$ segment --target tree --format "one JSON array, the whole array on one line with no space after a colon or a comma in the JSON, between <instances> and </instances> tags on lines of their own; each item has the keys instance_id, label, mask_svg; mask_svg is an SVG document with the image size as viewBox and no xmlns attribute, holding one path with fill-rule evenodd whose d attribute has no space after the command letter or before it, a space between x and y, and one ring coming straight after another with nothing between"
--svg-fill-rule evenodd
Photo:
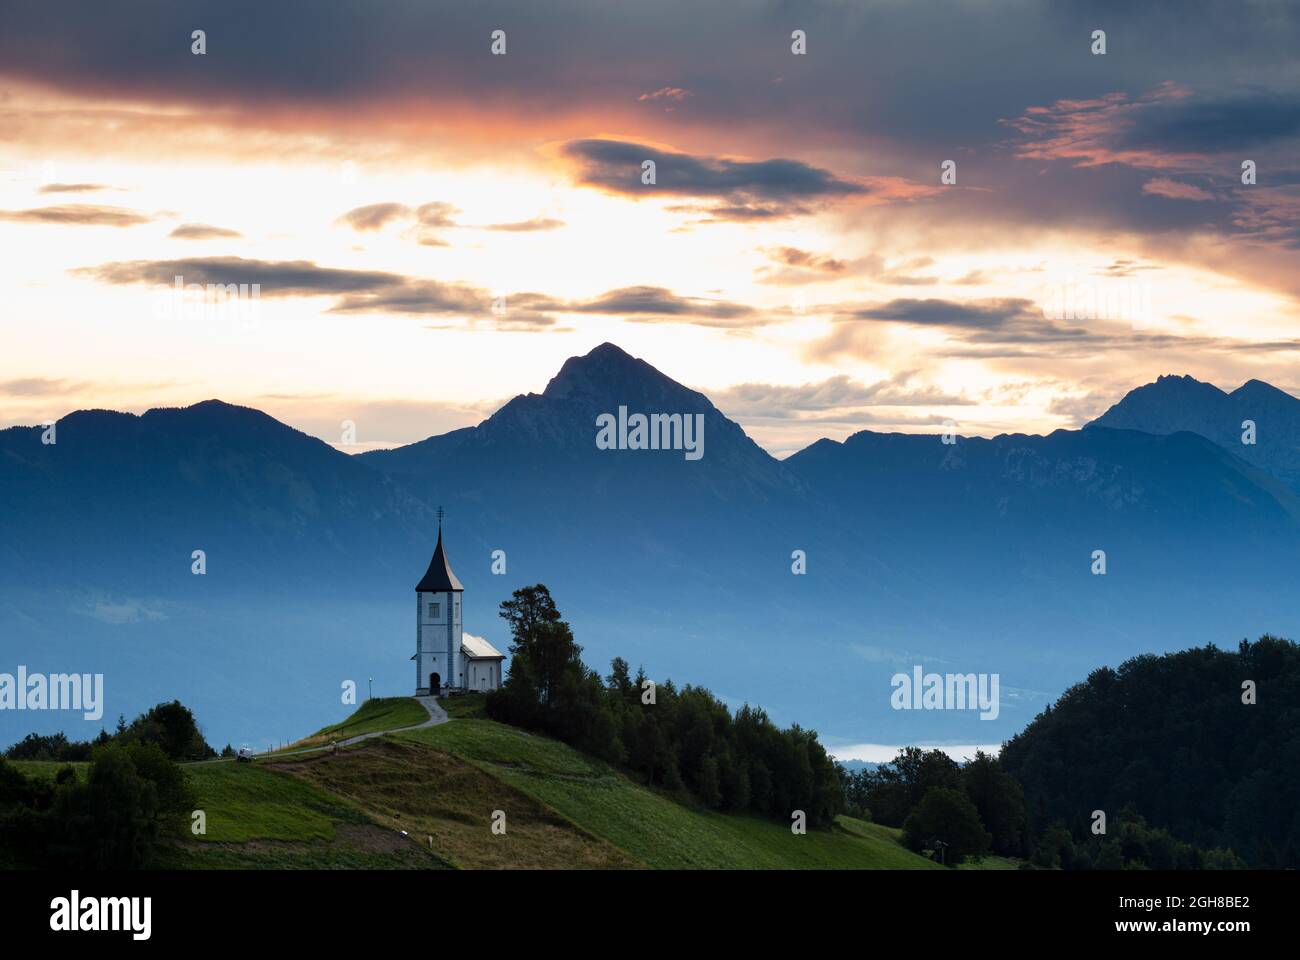
<instances>
[{"instance_id":1,"label":"tree","mask_svg":"<svg viewBox=\"0 0 1300 960\"><path fill-rule=\"evenodd\" d=\"M701 803L710 808L718 808L722 802L722 797L717 760L711 753L700 759L698 769L696 773L696 794Z\"/></svg>"},{"instance_id":2,"label":"tree","mask_svg":"<svg viewBox=\"0 0 1300 960\"><path fill-rule=\"evenodd\" d=\"M903 824L903 844L916 851L931 848L937 842L945 843L943 858L946 865L955 866L969 858L980 859L989 849L992 839L981 823L974 805L966 795L956 788L936 787L929 789Z\"/></svg>"},{"instance_id":3,"label":"tree","mask_svg":"<svg viewBox=\"0 0 1300 960\"><path fill-rule=\"evenodd\" d=\"M216 753L206 742L201 733L192 712L179 701L159 704L140 716L119 734L118 739L157 744L168 757L174 760L200 760L215 757Z\"/></svg>"},{"instance_id":4,"label":"tree","mask_svg":"<svg viewBox=\"0 0 1300 960\"><path fill-rule=\"evenodd\" d=\"M915 747L904 747L891 763L883 765L865 776L868 785L862 800L872 811L875 821L892 826L901 826L907 817L917 806L927 791L939 787L961 789L961 775L959 766L946 754L938 750L925 751Z\"/></svg>"},{"instance_id":5,"label":"tree","mask_svg":"<svg viewBox=\"0 0 1300 960\"><path fill-rule=\"evenodd\" d=\"M977 750L976 757L961 767L961 782L963 790L973 803L982 822L991 835L993 852L1008 857L1022 856L1025 851L1027 820L1023 790L1019 784L1002 769L997 758Z\"/></svg>"},{"instance_id":6,"label":"tree","mask_svg":"<svg viewBox=\"0 0 1300 960\"><path fill-rule=\"evenodd\" d=\"M520 679L534 687L540 704L545 708L549 705L566 672L574 670L586 671L580 660L581 649L575 642L569 625L562 620L548 589L541 583L514 591L512 598L501 603L500 614L510 626L513 641L509 648L511 656L510 681L516 678L516 663L521 664Z\"/></svg>"},{"instance_id":7,"label":"tree","mask_svg":"<svg viewBox=\"0 0 1300 960\"><path fill-rule=\"evenodd\" d=\"M548 589L541 583L515 590L510 600L503 601L500 605L500 615L510 626L512 635L518 643L521 637L528 638L540 624L559 622L561 618Z\"/></svg>"}]
</instances>

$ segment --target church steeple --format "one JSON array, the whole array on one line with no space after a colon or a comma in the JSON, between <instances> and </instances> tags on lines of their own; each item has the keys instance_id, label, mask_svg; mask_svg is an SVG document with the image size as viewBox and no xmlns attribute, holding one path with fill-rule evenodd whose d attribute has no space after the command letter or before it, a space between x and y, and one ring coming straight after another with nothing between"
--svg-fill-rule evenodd
<instances>
[{"instance_id":1,"label":"church steeple","mask_svg":"<svg viewBox=\"0 0 1300 960\"><path fill-rule=\"evenodd\" d=\"M415 588L417 592L463 592L463 586L452 571L444 550L441 527L442 511L439 507L439 527L437 544L428 569Z\"/></svg>"}]
</instances>

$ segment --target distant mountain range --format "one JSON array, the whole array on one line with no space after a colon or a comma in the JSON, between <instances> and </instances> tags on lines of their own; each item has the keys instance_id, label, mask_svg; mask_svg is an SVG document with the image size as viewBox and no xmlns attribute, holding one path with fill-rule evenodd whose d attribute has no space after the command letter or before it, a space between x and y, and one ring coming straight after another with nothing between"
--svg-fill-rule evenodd
<instances>
[{"instance_id":1,"label":"distant mountain range","mask_svg":"<svg viewBox=\"0 0 1300 960\"><path fill-rule=\"evenodd\" d=\"M465 587L466 628L505 648L495 605L521 584L545 581L598 669L618 653L656 676L705 684L726 700L759 702L781 723L796 719L820 729L828 742L997 742L1019 729L1065 685L1094 667L1138 653L1293 629L1300 607L1292 586L1300 556L1300 401L1255 380L1230 394L1189 378L1165 377L1134 392L1083 430L977 439L861 432L842 442L820 440L783 461L768 455L707 399L609 343L567 361L542 393L517 396L481 424L391 450L349 456L259 412L214 401L133 415L85 410L59 420L56 445L42 445L40 428L0 430L0 632L8 659L67 671L103 664L114 716L180 695L209 723L213 741L300 730L332 716L341 680L375 678L377 694L407 692L412 588L428 561L436 530L435 507L445 506L448 556ZM929 669L1000 673L1005 703L995 723L961 712L900 712L889 709L889 676L918 663ZM705 455L692 461L679 450L601 450L595 444L597 416L629 412L701 415ZM66 715L0 715L0 741L67 725ZM1241 420L1255 420L1258 443L1241 445ZM1107 576L1092 576L1093 551L1106 550ZM491 552L506 552L507 574L491 574ZM190 573L195 549L206 551L207 575ZM805 576L790 571L795 549L808 556Z\"/></svg>"},{"instance_id":2,"label":"distant mountain range","mask_svg":"<svg viewBox=\"0 0 1300 960\"><path fill-rule=\"evenodd\" d=\"M1230 393L1188 376L1160 376L1157 381L1133 390L1088 426L1167 434L1186 431L1206 437L1248 462L1263 469L1300 492L1300 400L1265 382L1252 379ZM1249 423L1255 425L1255 443L1242 443Z\"/></svg>"}]
</instances>

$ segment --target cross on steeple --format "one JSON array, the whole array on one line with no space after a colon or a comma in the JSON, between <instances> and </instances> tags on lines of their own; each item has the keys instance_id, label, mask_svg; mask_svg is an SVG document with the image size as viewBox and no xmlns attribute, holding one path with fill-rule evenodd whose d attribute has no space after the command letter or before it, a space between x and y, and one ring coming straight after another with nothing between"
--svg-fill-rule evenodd
<instances>
[{"instance_id":1,"label":"cross on steeple","mask_svg":"<svg viewBox=\"0 0 1300 960\"><path fill-rule=\"evenodd\" d=\"M437 510L437 517L440 529L445 514L443 509L440 504Z\"/></svg>"}]
</instances>

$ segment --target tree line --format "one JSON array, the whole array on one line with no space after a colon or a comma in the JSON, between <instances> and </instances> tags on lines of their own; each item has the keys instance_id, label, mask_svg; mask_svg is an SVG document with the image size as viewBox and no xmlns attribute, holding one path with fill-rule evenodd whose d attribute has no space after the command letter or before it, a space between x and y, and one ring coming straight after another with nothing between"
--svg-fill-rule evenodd
<instances>
[{"instance_id":1,"label":"tree line","mask_svg":"<svg viewBox=\"0 0 1300 960\"><path fill-rule=\"evenodd\" d=\"M31 733L7 749L3 756L13 760L68 762L86 762L91 760L94 749L110 743L154 743L170 758L179 761L205 760L218 756L202 735L191 711L177 700L156 705L138 716L129 724L120 716L114 734L102 729L99 735L90 741L70 741L63 732L47 735ZM234 755L228 744L223 752L224 756Z\"/></svg>"},{"instance_id":2,"label":"tree line","mask_svg":"<svg viewBox=\"0 0 1300 960\"><path fill-rule=\"evenodd\" d=\"M70 741L62 733L46 736L31 734L7 750L0 762L0 859L4 865L43 869L122 869L146 867L152 863L162 841L181 832L197 802L178 761L216 756L199 731L191 711L178 701L155 706L128 725L120 719L116 733L103 732L91 742ZM67 763L52 777L26 775L8 760L46 760ZM70 764L87 761L84 779Z\"/></svg>"},{"instance_id":3,"label":"tree line","mask_svg":"<svg viewBox=\"0 0 1300 960\"><path fill-rule=\"evenodd\" d=\"M487 713L492 718L545 733L630 772L644 782L711 809L754 814L790 823L793 812L802 809L810 827L828 827L845 804L837 767L812 731L795 726L779 729L762 709L744 705L734 713L705 688L687 685L679 689L671 680L652 685L641 669L633 676L625 659L615 657L605 678L585 665L569 624L563 620L546 586L539 584L518 590L499 607L511 630L511 663L504 684L487 697Z\"/></svg>"},{"instance_id":4,"label":"tree line","mask_svg":"<svg viewBox=\"0 0 1300 960\"><path fill-rule=\"evenodd\" d=\"M1300 868L1300 683L1300 644L1267 635L1252 643L1243 639L1234 652L1211 645L1159 656L1145 655L1094 672L1070 689L1002 748L1002 764L1023 786L1030 829L1042 842L1040 862L1114 863L1118 852L1127 863L1231 865L1240 861L1254 868ZM1108 835L1100 840L1092 831L1095 810L1108 815ZM1106 839L1121 841L1117 850Z\"/></svg>"}]
</instances>

